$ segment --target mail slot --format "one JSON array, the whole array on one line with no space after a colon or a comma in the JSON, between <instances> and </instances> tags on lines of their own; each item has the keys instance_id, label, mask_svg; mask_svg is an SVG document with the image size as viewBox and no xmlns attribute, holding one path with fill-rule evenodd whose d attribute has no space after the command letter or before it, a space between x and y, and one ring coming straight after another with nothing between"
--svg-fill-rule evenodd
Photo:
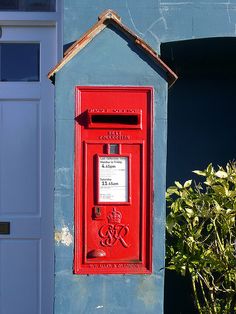
<instances>
[{"instance_id":1,"label":"mail slot","mask_svg":"<svg viewBox=\"0 0 236 314\"><path fill-rule=\"evenodd\" d=\"M132 129L135 128L141 128L141 110L137 109L132 110L128 111L125 109L120 111L116 109L106 109L106 111L102 112L103 111L97 112L93 110L95 109L89 109L87 112L87 126L90 128L101 128L106 129L111 128L109 129L124 128Z\"/></svg>"},{"instance_id":2,"label":"mail slot","mask_svg":"<svg viewBox=\"0 0 236 314\"><path fill-rule=\"evenodd\" d=\"M152 138L153 126L152 118L153 96L153 89L149 87L85 87L77 86L75 90L76 94L75 113L75 226L74 274L150 274L152 270L152 200L153 180L152 152L153 142Z\"/></svg>"}]
</instances>

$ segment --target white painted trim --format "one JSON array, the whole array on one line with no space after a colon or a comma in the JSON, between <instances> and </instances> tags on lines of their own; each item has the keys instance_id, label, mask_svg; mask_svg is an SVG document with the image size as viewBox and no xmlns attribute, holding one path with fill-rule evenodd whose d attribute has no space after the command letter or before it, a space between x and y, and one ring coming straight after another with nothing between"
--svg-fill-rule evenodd
<instances>
[{"instance_id":1,"label":"white painted trim","mask_svg":"<svg viewBox=\"0 0 236 314\"><path fill-rule=\"evenodd\" d=\"M56 12L20 12L22 11L14 12L10 12L0 11L0 28L6 26L21 26L19 27L26 26L30 27L39 26L56 26L56 42L57 50L56 48L57 54L56 58L58 62L63 56L63 8L64 0L56 0ZM0 38L1 36L1 28L0 30Z\"/></svg>"},{"instance_id":2,"label":"white painted trim","mask_svg":"<svg viewBox=\"0 0 236 314\"><path fill-rule=\"evenodd\" d=\"M41 93L40 95L41 89L41 83L39 82L0 82L1 93L0 94L0 100L5 100L22 99L26 100L27 99L40 99Z\"/></svg>"},{"instance_id":3,"label":"white painted trim","mask_svg":"<svg viewBox=\"0 0 236 314\"><path fill-rule=\"evenodd\" d=\"M64 43L63 36L64 16L64 0L57 0L56 2L57 18L56 23L57 41L57 61L59 61L63 56L63 47Z\"/></svg>"},{"instance_id":4,"label":"white painted trim","mask_svg":"<svg viewBox=\"0 0 236 314\"><path fill-rule=\"evenodd\" d=\"M0 11L0 25L7 25L26 26L55 25L55 22L60 20L60 14L59 12L53 13L46 12L42 13L42 12L38 13L32 12L6 12Z\"/></svg>"},{"instance_id":5,"label":"white painted trim","mask_svg":"<svg viewBox=\"0 0 236 314\"><path fill-rule=\"evenodd\" d=\"M63 0L57 0L56 5L56 11L54 12L35 12L13 11L15 12L7 11L0 11L0 26L8 25L17 26L37 26L46 25L44 26L54 25L57 23L61 23L62 17Z\"/></svg>"}]
</instances>

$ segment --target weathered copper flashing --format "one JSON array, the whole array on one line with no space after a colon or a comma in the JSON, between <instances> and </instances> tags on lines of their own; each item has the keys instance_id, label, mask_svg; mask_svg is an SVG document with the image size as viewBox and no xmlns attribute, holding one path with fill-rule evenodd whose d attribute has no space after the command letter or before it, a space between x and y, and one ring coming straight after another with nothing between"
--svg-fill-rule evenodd
<instances>
[{"instance_id":1,"label":"weathered copper flashing","mask_svg":"<svg viewBox=\"0 0 236 314\"><path fill-rule=\"evenodd\" d=\"M148 45L145 41L138 36L121 22L120 16L115 12L109 9L103 12L98 18L98 22L93 25L83 36L67 49L62 60L48 73L48 76L53 82L55 73L57 72L69 61L81 50L97 35L105 28L110 24L117 28L127 36L131 40L145 53L152 59L152 61L159 65L167 74L168 78L169 87L172 86L177 79L177 75L164 63L153 48Z\"/></svg>"}]
</instances>

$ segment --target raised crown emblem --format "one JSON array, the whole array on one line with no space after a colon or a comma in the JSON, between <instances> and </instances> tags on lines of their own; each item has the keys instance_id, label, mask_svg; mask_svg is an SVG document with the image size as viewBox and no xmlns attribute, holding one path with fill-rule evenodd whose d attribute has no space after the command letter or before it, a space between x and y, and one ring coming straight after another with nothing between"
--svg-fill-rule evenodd
<instances>
[{"instance_id":1,"label":"raised crown emblem","mask_svg":"<svg viewBox=\"0 0 236 314\"><path fill-rule=\"evenodd\" d=\"M113 208L112 212L110 212L108 216L107 215L108 223L115 224L115 223L119 223L121 222L122 216L121 212L117 211L116 208Z\"/></svg>"}]
</instances>

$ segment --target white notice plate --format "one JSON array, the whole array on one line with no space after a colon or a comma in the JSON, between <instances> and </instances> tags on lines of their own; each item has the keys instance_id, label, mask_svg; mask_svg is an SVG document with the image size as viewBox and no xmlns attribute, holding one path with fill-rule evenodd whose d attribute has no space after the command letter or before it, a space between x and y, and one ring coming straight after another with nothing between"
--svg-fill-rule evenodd
<instances>
[{"instance_id":1,"label":"white notice plate","mask_svg":"<svg viewBox=\"0 0 236 314\"><path fill-rule=\"evenodd\" d=\"M98 161L99 159L98 166L99 174L98 202L128 202L128 195L129 191L128 186L128 170L129 172L128 165L129 157L103 157L99 156Z\"/></svg>"}]
</instances>

